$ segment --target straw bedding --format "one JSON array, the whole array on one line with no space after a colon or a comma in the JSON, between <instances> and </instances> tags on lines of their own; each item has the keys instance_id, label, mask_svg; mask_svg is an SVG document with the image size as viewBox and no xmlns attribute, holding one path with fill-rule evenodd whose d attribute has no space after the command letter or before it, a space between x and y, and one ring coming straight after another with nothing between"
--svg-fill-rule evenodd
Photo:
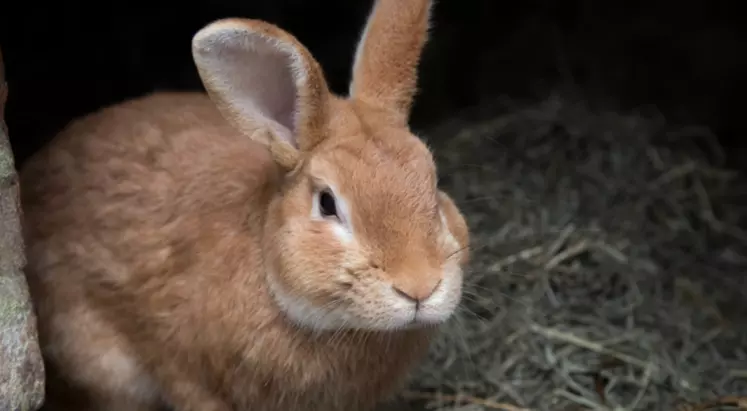
<instances>
[{"instance_id":1,"label":"straw bedding","mask_svg":"<svg viewBox=\"0 0 747 411\"><path fill-rule=\"evenodd\" d=\"M747 374L747 184L743 176L720 168L723 155L714 135L699 127L674 127L654 111L625 113L592 109L587 103L557 94L531 104L495 103L474 120L455 119L425 133L438 158L442 185L462 207L472 230L473 251L462 308L433 346L428 361L414 373L412 383L397 404L383 409L442 410L706 410L720 403L746 406Z\"/></svg>"}]
</instances>

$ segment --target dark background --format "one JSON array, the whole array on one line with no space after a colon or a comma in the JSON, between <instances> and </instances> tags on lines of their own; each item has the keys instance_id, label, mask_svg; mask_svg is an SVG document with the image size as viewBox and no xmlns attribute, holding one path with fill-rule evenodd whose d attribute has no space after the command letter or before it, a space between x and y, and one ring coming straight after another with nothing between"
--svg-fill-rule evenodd
<instances>
[{"instance_id":1,"label":"dark background","mask_svg":"<svg viewBox=\"0 0 747 411\"><path fill-rule=\"evenodd\" d=\"M460 111L501 97L537 99L558 88L605 108L657 107L672 123L703 124L712 128L729 148L731 165L739 165L744 153L741 137L747 130L743 112L747 65L746 40L738 2L689 1L545 0L514 2L495 0L439 0L435 9L433 32L421 66L421 91L413 113L413 126L423 128L456 114ZM70 119L108 104L158 89L192 89L201 87L191 59L190 46L191 35L209 21L224 17L253 17L273 22L297 36L318 57L335 92L346 91L354 47L372 2L368 0L215 0L211 2L153 1L146 4L67 1L45 3L9 0L0 7L0 42L6 65L9 95L6 117L18 164L22 162Z\"/></svg>"}]
</instances>

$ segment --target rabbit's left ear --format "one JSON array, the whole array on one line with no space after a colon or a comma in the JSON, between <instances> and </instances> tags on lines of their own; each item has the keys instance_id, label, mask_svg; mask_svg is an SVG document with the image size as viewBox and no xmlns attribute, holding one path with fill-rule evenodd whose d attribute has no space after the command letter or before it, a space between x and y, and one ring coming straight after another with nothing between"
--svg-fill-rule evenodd
<instances>
[{"instance_id":1,"label":"rabbit's left ear","mask_svg":"<svg viewBox=\"0 0 747 411\"><path fill-rule=\"evenodd\" d=\"M200 76L208 93L229 122L249 137L268 146L276 161L287 167L292 167L299 158L299 152L308 151L323 139L328 105L329 91L320 66L307 49L290 34L269 23L258 20L240 19L225 19L207 25L194 36L192 42L192 54Z\"/></svg>"},{"instance_id":2,"label":"rabbit's left ear","mask_svg":"<svg viewBox=\"0 0 747 411\"><path fill-rule=\"evenodd\" d=\"M351 83L349 93L351 98L356 99L396 112L403 121L407 122L417 85L417 71L422 52L428 37L432 0L376 0L356 50Z\"/></svg>"}]
</instances>

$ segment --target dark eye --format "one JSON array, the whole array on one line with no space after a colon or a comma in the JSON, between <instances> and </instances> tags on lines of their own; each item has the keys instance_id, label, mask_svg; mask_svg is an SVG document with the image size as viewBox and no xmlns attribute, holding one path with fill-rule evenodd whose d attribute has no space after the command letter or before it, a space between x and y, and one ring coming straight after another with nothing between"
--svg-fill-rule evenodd
<instances>
[{"instance_id":1,"label":"dark eye","mask_svg":"<svg viewBox=\"0 0 747 411\"><path fill-rule=\"evenodd\" d=\"M322 216L327 217L336 217L339 215L337 213L336 202L334 197L329 191L325 190L320 193L319 198L319 205L320 211Z\"/></svg>"}]
</instances>

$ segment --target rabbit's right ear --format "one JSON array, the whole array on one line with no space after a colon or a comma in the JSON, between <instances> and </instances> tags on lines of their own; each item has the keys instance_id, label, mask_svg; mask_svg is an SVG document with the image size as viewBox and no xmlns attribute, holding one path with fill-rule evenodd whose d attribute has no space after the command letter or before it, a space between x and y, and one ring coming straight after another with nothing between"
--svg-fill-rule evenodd
<instances>
[{"instance_id":1,"label":"rabbit's right ear","mask_svg":"<svg viewBox=\"0 0 747 411\"><path fill-rule=\"evenodd\" d=\"M399 115L402 122L407 122L413 100L417 87L418 65L428 37L433 0L374 0L373 6L356 49L349 94L352 98L362 100L374 105L391 110Z\"/></svg>"},{"instance_id":2,"label":"rabbit's right ear","mask_svg":"<svg viewBox=\"0 0 747 411\"><path fill-rule=\"evenodd\" d=\"M209 24L196 33L192 41L192 54L201 79L208 93L228 121L244 133L269 148L276 162L287 168L292 168L300 157L300 152L308 151L324 138L324 126L330 93L319 65L306 48L290 34L267 22L245 19L225 19Z\"/></svg>"}]
</instances>

